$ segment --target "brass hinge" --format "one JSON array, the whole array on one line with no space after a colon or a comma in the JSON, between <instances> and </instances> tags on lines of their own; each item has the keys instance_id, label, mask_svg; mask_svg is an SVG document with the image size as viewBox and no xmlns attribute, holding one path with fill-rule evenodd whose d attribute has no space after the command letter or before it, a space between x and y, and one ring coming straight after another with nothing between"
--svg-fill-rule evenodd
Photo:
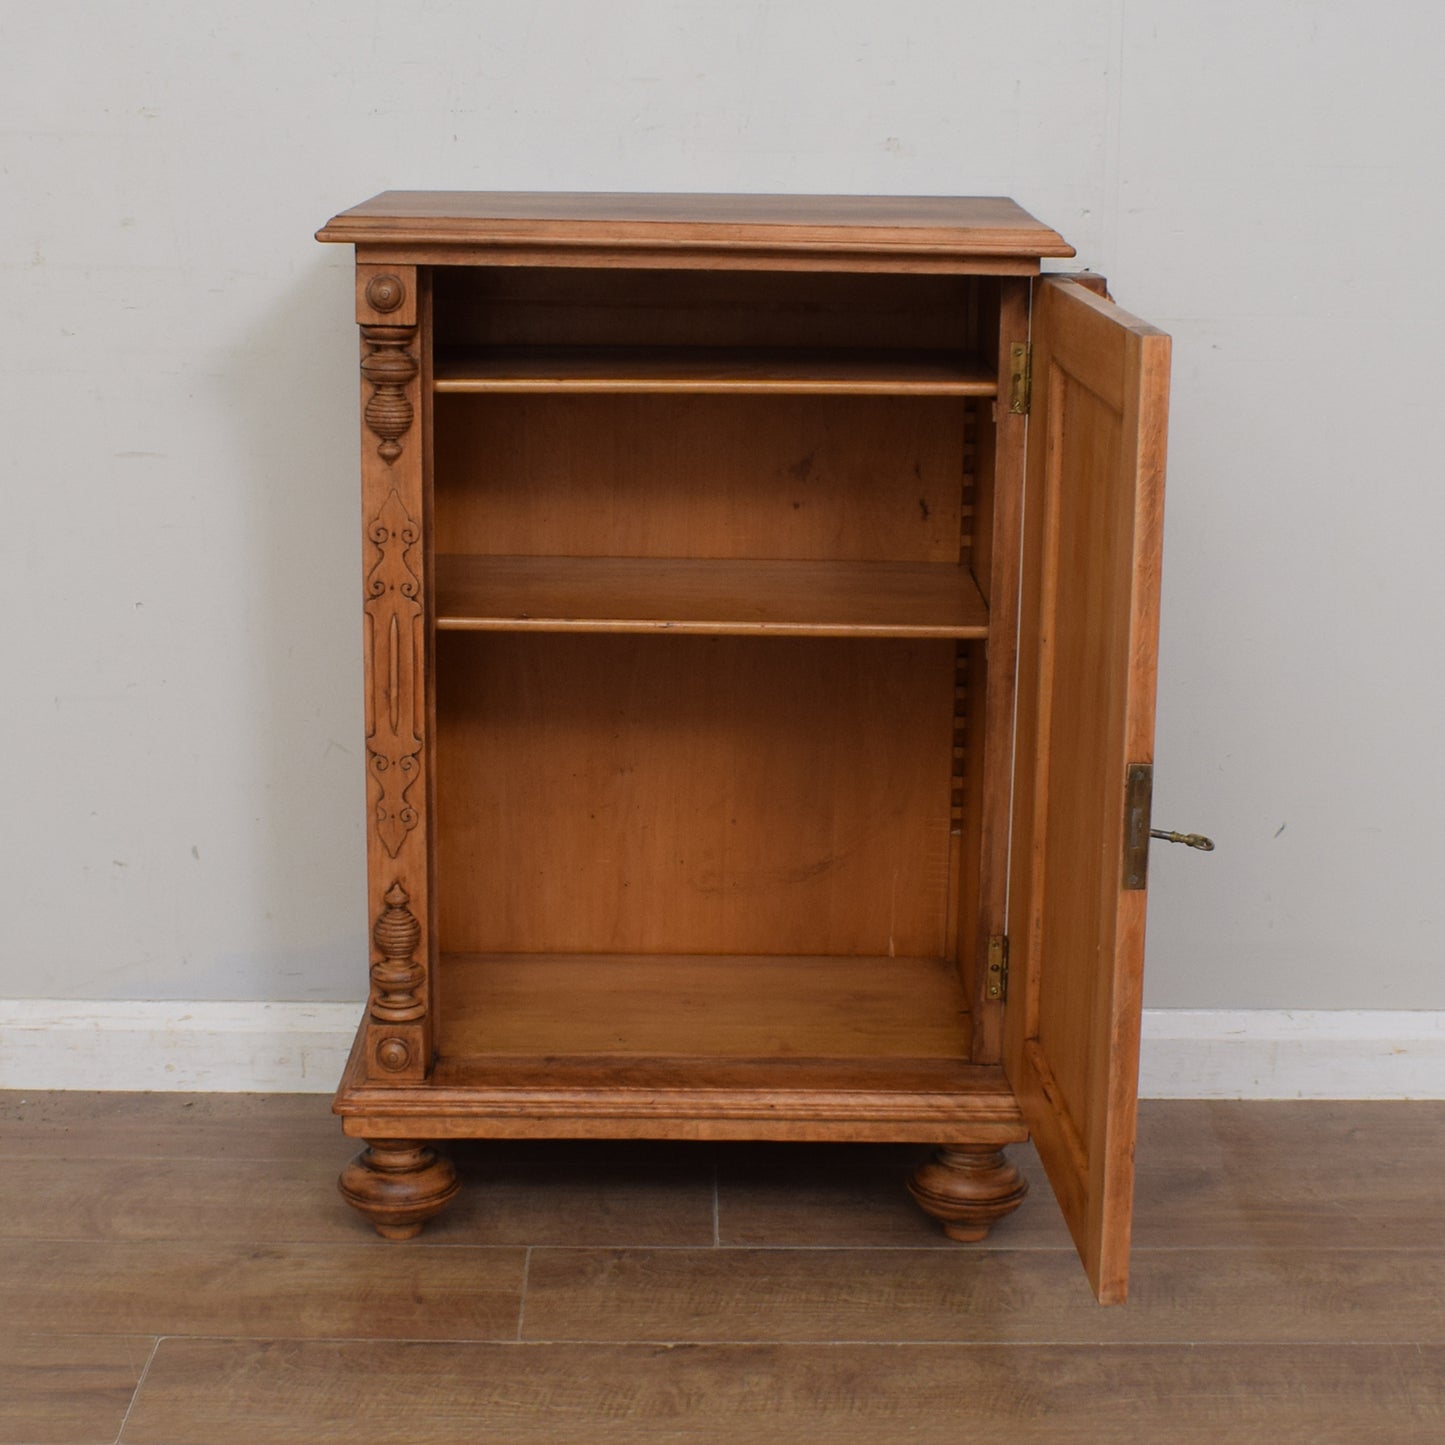
<instances>
[{"instance_id":1,"label":"brass hinge","mask_svg":"<svg viewBox=\"0 0 1445 1445\"><path fill-rule=\"evenodd\" d=\"M1030 412L1031 396L1031 345L1027 343L1014 343L1010 346L1009 409L1011 414L1026 415Z\"/></svg>"},{"instance_id":2,"label":"brass hinge","mask_svg":"<svg viewBox=\"0 0 1445 1445\"><path fill-rule=\"evenodd\" d=\"M1122 888L1129 891L1144 890L1147 886L1148 859L1151 830L1152 792L1152 765L1129 764L1126 775L1125 821Z\"/></svg>"},{"instance_id":3,"label":"brass hinge","mask_svg":"<svg viewBox=\"0 0 1445 1445\"><path fill-rule=\"evenodd\" d=\"M1008 939L1003 934L989 937L987 948L985 998L991 1001L1006 1001L1008 992L1009 958Z\"/></svg>"}]
</instances>

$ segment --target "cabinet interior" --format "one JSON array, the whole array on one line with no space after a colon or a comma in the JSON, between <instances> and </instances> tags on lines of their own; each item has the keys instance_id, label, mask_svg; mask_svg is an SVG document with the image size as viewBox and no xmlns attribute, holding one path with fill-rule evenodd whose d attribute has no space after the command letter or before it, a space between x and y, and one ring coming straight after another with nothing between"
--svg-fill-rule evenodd
<instances>
[{"instance_id":1,"label":"cabinet interior","mask_svg":"<svg viewBox=\"0 0 1445 1445\"><path fill-rule=\"evenodd\" d=\"M452 266L432 271L435 759L434 829L439 1071L504 1058L690 1057L741 1060L967 1060L970 1054L967 995L978 881L980 761L988 612L979 538L991 504L996 295L990 277Z\"/></svg>"}]
</instances>

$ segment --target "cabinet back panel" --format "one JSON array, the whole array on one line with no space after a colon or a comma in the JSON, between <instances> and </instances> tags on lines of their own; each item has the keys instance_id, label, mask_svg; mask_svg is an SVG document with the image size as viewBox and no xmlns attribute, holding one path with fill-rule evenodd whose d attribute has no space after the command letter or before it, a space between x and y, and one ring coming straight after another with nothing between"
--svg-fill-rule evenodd
<instances>
[{"instance_id":1,"label":"cabinet back panel","mask_svg":"<svg viewBox=\"0 0 1445 1445\"><path fill-rule=\"evenodd\" d=\"M438 638L436 818L440 948L445 952L698 953L941 956L947 941L955 647L951 642L442 634Z\"/></svg>"},{"instance_id":2,"label":"cabinet back panel","mask_svg":"<svg viewBox=\"0 0 1445 1445\"><path fill-rule=\"evenodd\" d=\"M978 290L993 283L974 277L691 271L443 267L435 269L437 343L442 346L580 345L907 348L969 349L975 339Z\"/></svg>"},{"instance_id":3,"label":"cabinet back panel","mask_svg":"<svg viewBox=\"0 0 1445 1445\"><path fill-rule=\"evenodd\" d=\"M435 398L436 547L443 553L837 559L948 562L964 561L971 520L965 498L972 480L975 403L965 398L615 395L592 396L504 395Z\"/></svg>"}]
</instances>

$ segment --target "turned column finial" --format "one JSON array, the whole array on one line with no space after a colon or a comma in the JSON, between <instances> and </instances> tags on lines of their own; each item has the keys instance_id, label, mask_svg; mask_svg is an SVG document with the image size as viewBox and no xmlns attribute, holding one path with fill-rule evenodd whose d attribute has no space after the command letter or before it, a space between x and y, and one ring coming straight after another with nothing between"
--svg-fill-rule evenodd
<instances>
[{"instance_id":1,"label":"turned column finial","mask_svg":"<svg viewBox=\"0 0 1445 1445\"><path fill-rule=\"evenodd\" d=\"M384 896L384 907L373 927L373 941L381 958L371 966L373 994L370 1011L373 1018L384 1023L408 1022L422 1016L426 1009L419 990L424 975L422 965L415 956L422 939L421 924L409 907L410 896L399 881L394 881Z\"/></svg>"},{"instance_id":2,"label":"turned column finial","mask_svg":"<svg viewBox=\"0 0 1445 1445\"><path fill-rule=\"evenodd\" d=\"M364 409L364 418L368 428L379 439L378 454L390 465L401 453L400 440L410 428L414 419L414 409L405 391L419 373L419 361L409 349L416 332L416 327L363 325L360 333L371 349L361 362L361 371L374 390Z\"/></svg>"}]
</instances>

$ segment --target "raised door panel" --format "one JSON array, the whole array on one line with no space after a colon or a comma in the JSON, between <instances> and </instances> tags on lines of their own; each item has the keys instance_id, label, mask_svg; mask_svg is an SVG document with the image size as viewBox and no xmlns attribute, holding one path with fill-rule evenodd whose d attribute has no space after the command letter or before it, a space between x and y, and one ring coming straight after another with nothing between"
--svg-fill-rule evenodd
<instances>
[{"instance_id":1,"label":"raised door panel","mask_svg":"<svg viewBox=\"0 0 1445 1445\"><path fill-rule=\"evenodd\" d=\"M1099 1300L1121 1302L1127 1290L1146 893L1125 877L1126 788L1130 765L1152 765L1159 573L1170 339L1079 284L1051 278L1038 285L1033 310L1033 396L1026 479L1017 733L1009 900L1010 981L1005 1034L1005 1066Z\"/></svg>"}]
</instances>

